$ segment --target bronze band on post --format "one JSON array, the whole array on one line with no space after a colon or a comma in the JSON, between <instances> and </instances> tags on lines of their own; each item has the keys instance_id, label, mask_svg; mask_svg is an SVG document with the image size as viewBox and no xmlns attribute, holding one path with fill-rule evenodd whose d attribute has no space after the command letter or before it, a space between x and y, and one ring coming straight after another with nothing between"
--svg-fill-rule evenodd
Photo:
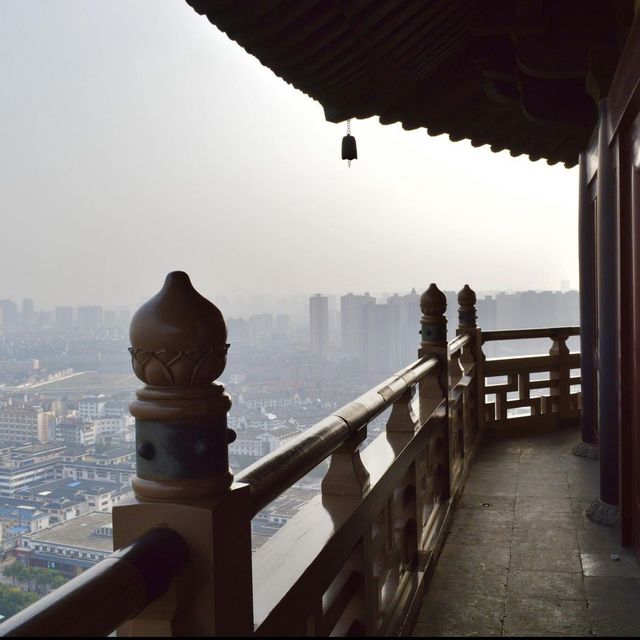
<instances>
[{"instance_id":1,"label":"bronze band on post","mask_svg":"<svg viewBox=\"0 0 640 640\"><path fill-rule=\"evenodd\" d=\"M228 489L233 480L228 463L228 444L236 438L234 432L227 429L227 414L231 406L231 400L221 384L212 382L224 371L228 347L226 325L220 311L193 288L187 274L173 271L167 275L163 289L137 311L132 320L130 329L132 365L135 373L147 386L137 391L137 399L131 403L130 410L136 421L137 476L132 483L137 497L153 500L171 500L217 494Z\"/></svg>"}]
</instances>

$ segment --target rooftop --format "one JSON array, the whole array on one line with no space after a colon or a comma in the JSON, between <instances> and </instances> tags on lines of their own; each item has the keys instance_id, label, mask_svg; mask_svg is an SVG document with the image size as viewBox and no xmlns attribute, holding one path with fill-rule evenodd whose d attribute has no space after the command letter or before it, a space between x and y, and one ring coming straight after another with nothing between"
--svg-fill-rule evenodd
<instances>
[{"instance_id":1,"label":"rooftop","mask_svg":"<svg viewBox=\"0 0 640 640\"><path fill-rule=\"evenodd\" d=\"M40 542L77 547L105 552L113 552L113 542L112 537L96 535L92 531L101 527L109 527L112 523L112 517L110 513L96 512L90 512L67 522L59 524L45 530L24 536L29 539Z\"/></svg>"},{"instance_id":2,"label":"rooftop","mask_svg":"<svg viewBox=\"0 0 640 640\"><path fill-rule=\"evenodd\" d=\"M112 491L117 491L121 488L121 484L107 481L108 480L90 480L66 478L38 484L34 484L24 488L17 492L17 495L25 495L30 496L35 499L47 500L53 500L65 497L70 499L80 493L95 495Z\"/></svg>"}]
</instances>

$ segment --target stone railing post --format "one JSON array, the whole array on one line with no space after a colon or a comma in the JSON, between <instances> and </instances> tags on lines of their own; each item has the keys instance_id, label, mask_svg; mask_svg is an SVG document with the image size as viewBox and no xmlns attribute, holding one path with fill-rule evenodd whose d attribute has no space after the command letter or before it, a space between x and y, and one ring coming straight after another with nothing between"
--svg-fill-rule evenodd
<instances>
[{"instance_id":1,"label":"stone railing post","mask_svg":"<svg viewBox=\"0 0 640 640\"><path fill-rule=\"evenodd\" d=\"M152 527L167 526L178 532L188 544L189 558L170 591L118 630L120 635L146 636L161 635L250 635L253 630L251 561L251 516L248 485L234 484L228 461L228 444L236 436L227 427L227 415L231 402L222 385L213 382L226 367L226 326L220 310L193 289L187 273L173 272L168 275L161 291L141 307L133 317L130 329L132 363L135 374L147 385L138 391L130 409L136 421L137 475L133 482L134 498L130 503L117 506L113 509L114 549L122 547Z\"/></svg>"},{"instance_id":2,"label":"stone railing post","mask_svg":"<svg viewBox=\"0 0 640 640\"><path fill-rule=\"evenodd\" d=\"M458 322L457 335L471 335L471 344L464 348L461 361L465 374L468 374L475 364L474 383L469 387L465 404L466 415L464 420L465 430L465 440L468 436L472 441L480 430L484 404L483 400L484 380L482 369L483 356L482 355L480 331L477 326L476 294L466 283L458 294Z\"/></svg>"},{"instance_id":3,"label":"stone railing post","mask_svg":"<svg viewBox=\"0 0 640 640\"><path fill-rule=\"evenodd\" d=\"M441 432L437 449L441 453L437 463L439 468L436 475L439 485L438 489L441 499L450 498L451 482L451 447L449 429L448 394L448 354L446 308L447 304L445 295L433 282L429 287L422 295L420 301L421 315L421 341L418 357L437 358L438 366L436 371L424 377L419 384L419 418L421 426L425 425L428 419L439 406L443 405L445 415L441 421Z\"/></svg>"},{"instance_id":4,"label":"stone railing post","mask_svg":"<svg viewBox=\"0 0 640 640\"><path fill-rule=\"evenodd\" d=\"M458 293L458 324L457 335L468 334L475 334L477 330L476 294L466 283L463 288Z\"/></svg>"}]
</instances>

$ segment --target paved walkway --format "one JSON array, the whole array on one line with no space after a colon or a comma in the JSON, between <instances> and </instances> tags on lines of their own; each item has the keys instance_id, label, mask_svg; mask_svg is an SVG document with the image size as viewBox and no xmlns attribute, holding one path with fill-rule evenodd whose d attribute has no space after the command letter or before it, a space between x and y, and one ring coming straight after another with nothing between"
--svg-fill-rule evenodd
<instances>
[{"instance_id":1,"label":"paved walkway","mask_svg":"<svg viewBox=\"0 0 640 640\"><path fill-rule=\"evenodd\" d=\"M580 439L578 430L569 429L542 436L484 442L473 466L432 581L414 630L413 636L640 636L640 566L632 553L619 547L617 529L597 525L584 518L583 510L598 493L598 461L574 457L569 450Z\"/></svg>"}]
</instances>

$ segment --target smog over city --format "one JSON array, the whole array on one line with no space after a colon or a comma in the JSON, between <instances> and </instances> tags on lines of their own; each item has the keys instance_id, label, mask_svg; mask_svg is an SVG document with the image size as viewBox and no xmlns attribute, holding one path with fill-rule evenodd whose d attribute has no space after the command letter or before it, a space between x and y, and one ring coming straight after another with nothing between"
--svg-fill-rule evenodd
<instances>
[{"instance_id":1,"label":"smog over city","mask_svg":"<svg viewBox=\"0 0 640 640\"><path fill-rule=\"evenodd\" d=\"M466 282L479 290L557 289L565 279L577 289L577 170L471 146L467 140L452 144L445 135L431 138L423 129L404 131L398 124L383 126L374 118L351 122L360 157L348 168L339 151L346 126L325 121L322 106L282 81L183 2L164 0L106 3L73 0L25 2L11 0L0 3L0 72L3 78L2 143L0 158L0 214L3 228L11 233L0 254L0 298L33 297L42 307L92 305L133 308L157 291L167 271L187 270L198 289L211 298L219 295L402 292L437 282L441 288L456 289Z\"/></svg>"}]
</instances>

